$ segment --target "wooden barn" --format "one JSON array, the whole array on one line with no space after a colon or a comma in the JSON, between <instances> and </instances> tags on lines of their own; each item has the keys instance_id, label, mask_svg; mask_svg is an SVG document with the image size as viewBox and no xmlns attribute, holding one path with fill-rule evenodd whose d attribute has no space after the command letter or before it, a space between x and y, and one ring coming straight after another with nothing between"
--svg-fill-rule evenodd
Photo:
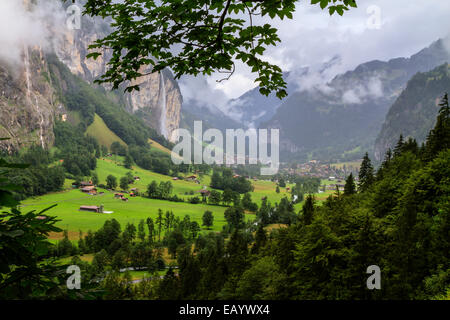
<instances>
[{"instance_id":1,"label":"wooden barn","mask_svg":"<svg viewBox=\"0 0 450 320\"><path fill-rule=\"evenodd\" d=\"M84 193L92 194L96 194L97 192L97 190L95 186L85 186L87 187L82 187L80 190Z\"/></svg>"},{"instance_id":2,"label":"wooden barn","mask_svg":"<svg viewBox=\"0 0 450 320\"><path fill-rule=\"evenodd\" d=\"M86 211L100 213L100 207L96 206L80 206L79 211Z\"/></svg>"}]
</instances>

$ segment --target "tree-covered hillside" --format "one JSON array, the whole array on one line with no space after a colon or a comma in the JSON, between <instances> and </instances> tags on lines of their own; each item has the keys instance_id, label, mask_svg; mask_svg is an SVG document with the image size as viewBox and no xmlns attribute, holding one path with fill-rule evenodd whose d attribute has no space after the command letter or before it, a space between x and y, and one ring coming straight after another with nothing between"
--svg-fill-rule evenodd
<instances>
[{"instance_id":1,"label":"tree-covered hillside","mask_svg":"<svg viewBox=\"0 0 450 320\"><path fill-rule=\"evenodd\" d=\"M409 81L406 88L392 106L387 114L386 119L376 141L375 148L375 156L380 160L388 148L392 149L397 141L398 137L402 134L404 138L411 137L417 140L419 143L424 142L428 133L434 125L439 108L439 103L442 93L450 87L450 65L446 63L429 72L417 74Z\"/></svg>"},{"instance_id":2,"label":"tree-covered hillside","mask_svg":"<svg viewBox=\"0 0 450 320\"><path fill-rule=\"evenodd\" d=\"M331 81L318 87L307 90L301 90L290 95L278 109L274 117L263 126L267 126L280 129L280 142L283 159L309 160L314 159L326 160L335 159L343 160L360 159L366 151L372 152L376 138L381 128L384 119L389 109L406 86L407 82L418 72L427 72L440 65L450 61L450 55L445 46L443 40L439 40L409 58L399 58L386 61L372 61L359 65L356 69L337 76ZM307 76L304 81L308 81Z\"/></svg>"}]
</instances>

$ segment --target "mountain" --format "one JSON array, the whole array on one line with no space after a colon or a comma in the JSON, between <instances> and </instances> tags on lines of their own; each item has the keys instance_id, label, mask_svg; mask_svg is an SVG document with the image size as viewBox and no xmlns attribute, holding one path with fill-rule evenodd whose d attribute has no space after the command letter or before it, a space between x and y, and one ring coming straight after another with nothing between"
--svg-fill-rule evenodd
<instances>
[{"instance_id":1,"label":"mountain","mask_svg":"<svg viewBox=\"0 0 450 320\"><path fill-rule=\"evenodd\" d=\"M284 160L294 159L299 160L315 159L330 160L347 160L359 158L367 151L372 151L376 139L389 108L393 104L405 87L408 80L418 72L428 71L450 60L450 54L445 48L443 40L439 40L409 58L399 58L390 60L386 62L376 60L359 65L356 69L337 76L325 85L310 89L297 91L289 96L283 104L277 108L274 116L261 126L280 129L280 150Z\"/></svg>"},{"instance_id":2,"label":"mountain","mask_svg":"<svg viewBox=\"0 0 450 320\"><path fill-rule=\"evenodd\" d=\"M265 96L260 93L258 87L250 90L245 93L237 99L233 99L228 102L228 107L227 112L233 120L240 123L245 127L257 127L261 123L271 119L282 102L279 98L276 97L275 93L271 93L269 96ZM288 93L294 91L294 87L290 84L287 89ZM283 76L286 80L289 74L284 72Z\"/></svg>"},{"instance_id":3,"label":"mountain","mask_svg":"<svg viewBox=\"0 0 450 320\"><path fill-rule=\"evenodd\" d=\"M88 45L109 32L109 24L100 19L93 19L83 16L80 30L52 30L51 48L31 47L23 46L20 65L13 65L6 61L0 61L0 137L9 137L7 141L0 141L0 148L9 152L34 144L38 144L46 148L53 146L55 139L53 129L55 121L68 121L75 125L81 125L80 130L84 130L93 123L96 114L103 120L110 130L128 144L144 144L150 138L164 145L168 144L164 138L171 140L173 131L180 126L181 114L182 96L177 83L169 70L164 70L160 73L150 74L135 80L133 84L140 83L140 91L126 93L122 90L110 91L108 85L100 86L92 82L107 70L106 62L111 54L106 51L98 60L86 59Z\"/></svg>"},{"instance_id":4,"label":"mountain","mask_svg":"<svg viewBox=\"0 0 450 320\"><path fill-rule=\"evenodd\" d=\"M219 108L211 109L205 106L199 104L195 101L189 101L184 103L182 108L181 115L180 128L188 129L191 132L193 132L194 121L202 120L203 130L211 128L220 129L223 133L227 129L233 129L242 127L242 125L238 122L224 114Z\"/></svg>"},{"instance_id":5,"label":"mountain","mask_svg":"<svg viewBox=\"0 0 450 320\"><path fill-rule=\"evenodd\" d=\"M245 127L257 127L262 123L269 121L276 113L278 107L282 105L282 101L276 97L275 93L271 93L269 96L265 96L260 93L258 86L248 91L236 99L229 100L227 113L231 115L234 120L240 122ZM284 72L283 77L287 83L287 89L288 95L298 90L298 81L293 81L293 78L299 78L306 77L314 73L321 77L330 69L340 62L341 60L339 56L335 56L331 59L317 66L300 67L293 72Z\"/></svg>"},{"instance_id":6,"label":"mountain","mask_svg":"<svg viewBox=\"0 0 450 320\"><path fill-rule=\"evenodd\" d=\"M132 85L139 84L140 90L129 93L123 93L124 89L117 92L125 105L127 111L138 116L150 127L156 130L167 139L173 141L172 132L179 127L181 116L182 97L180 89L170 70L166 69L159 73L151 73L133 81ZM96 59L87 59L88 46L96 40L105 36L110 32L110 25L102 19L83 16L80 30L67 30L58 36L54 50L59 59L75 74L92 84L94 80L106 72L107 64L111 56L111 52L107 50L102 52L103 56ZM139 72L144 73L152 71L143 66ZM111 88L105 84L106 90Z\"/></svg>"},{"instance_id":7,"label":"mountain","mask_svg":"<svg viewBox=\"0 0 450 320\"><path fill-rule=\"evenodd\" d=\"M54 141L53 124L54 117L65 112L63 106L60 107L55 99L55 90L49 81L49 67L45 59L43 51L38 49L33 50L29 48L24 48L23 57L23 62L18 70L16 66L12 66L5 63L0 63L0 137L9 138L11 140L4 141L0 141L0 149L5 149L10 151L34 144L38 144L45 148L53 145Z\"/></svg>"},{"instance_id":8,"label":"mountain","mask_svg":"<svg viewBox=\"0 0 450 320\"><path fill-rule=\"evenodd\" d=\"M450 64L444 64L429 72L416 74L408 83L405 90L401 94L389 110L384 123L375 143L375 156L377 160L381 160L388 148L393 149L401 133L404 138L411 137L416 139L419 143L424 142L429 131L434 127L439 109L440 100L445 92L450 92Z\"/></svg>"}]
</instances>

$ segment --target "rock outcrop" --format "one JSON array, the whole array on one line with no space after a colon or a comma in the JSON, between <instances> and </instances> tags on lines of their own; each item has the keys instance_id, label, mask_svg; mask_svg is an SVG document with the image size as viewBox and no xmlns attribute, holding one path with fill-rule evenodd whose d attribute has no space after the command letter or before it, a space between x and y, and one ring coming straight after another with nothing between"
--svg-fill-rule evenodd
<instances>
[{"instance_id":1,"label":"rock outcrop","mask_svg":"<svg viewBox=\"0 0 450 320\"><path fill-rule=\"evenodd\" d=\"M61 117L64 111L59 105L56 100L55 95L48 72L48 67L44 57L43 51L38 47L32 48L24 47L22 55L23 61L22 66L12 66L5 63L0 63L0 109L1 113L0 122L0 137L9 139L0 143L0 148L9 152L33 144L38 144L45 148L52 146L54 142L53 125L55 116Z\"/></svg>"},{"instance_id":2,"label":"rock outcrop","mask_svg":"<svg viewBox=\"0 0 450 320\"><path fill-rule=\"evenodd\" d=\"M133 81L132 85L139 84L141 90L128 93L123 93L127 111L138 115L145 121L147 125L157 130L158 133L173 141L172 136L173 131L179 127L182 101L182 95L177 83L169 70L163 70L162 74L158 73L151 73ZM82 28L79 30L67 30L56 42L55 51L59 59L75 74L81 77L90 83L104 74L107 69L107 62L110 57L110 52L103 52L96 60L86 58L88 51L88 46L98 39L105 36L108 32L109 28L107 24L101 20L95 20L83 18L82 23ZM106 83L105 89L110 89Z\"/></svg>"}]
</instances>

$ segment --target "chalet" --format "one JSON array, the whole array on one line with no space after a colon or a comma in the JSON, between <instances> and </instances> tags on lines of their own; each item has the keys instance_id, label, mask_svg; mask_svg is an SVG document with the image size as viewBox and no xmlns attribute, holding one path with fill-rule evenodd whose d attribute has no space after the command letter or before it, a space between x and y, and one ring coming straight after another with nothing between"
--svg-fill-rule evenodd
<instances>
[{"instance_id":1,"label":"chalet","mask_svg":"<svg viewBox=\"0 0 450 320\"><path fill-rule=\"evenodd\" d=\"M140 181L140 177L136 176L134 178L135 181Z\"/></svg>"},{"instance_id":2,"label":"chalet","mask_svg":"<svg viewBox=\"0 0 450 320\"><path fill-rule=\"evenodd\" d=\"M84 187L93 186L93 185L92 181L85 182L87 181L84 181L80 182L80 187Z\"/></svg>"},{"instance_id":3,"label":"chalet","mask_svg":"<svg viewBox=\"0 0 450 320\"><path fill-rule=\"evenodd\" d=\"M85 186L87 187L82 187L80 190L84 193L92 194L96 194L97 192L97 190L95 186Z\"/></svg>"},{"instance_id":4,"label":"chalet","mask_svg":"<svg viewBox=\"0 0 450 320\"><path fill-rule=\"evenodd\" d=\"M86 211L99 213L101 212L100 210L101 208L97 206L80 206L79 211Z\"/></svg>"},{"instance_id":5,"label":"chalet","mask_svg":"<svg viewBox=\"0 0 450 320\"><path fill-rule=\"evenodd\" d=\"M122 198L123 196L123 194L121 193L115 193L114 196L116 198Z\"/></svg>"},{"instance_id":6,"label":"chalet","mask_svg":"<svg viewBox=\"0 0 450 320\"><path fill-rule=\"evenodd\" d=\"M193 175L191 176L189 176L184 179L187 181L193 181L197 180L197 176Z\"/></svg>"},{"instance_id":7,"label":"chalet","mask_svg":"<svg viewBox=\"0 0 450 320\"><path fill-rule=\"evenodd\" d=\"M175 181L179 180L179 178L178 177L174 177L174 178L171 179Z\"/></svg>"}]
</instances>

